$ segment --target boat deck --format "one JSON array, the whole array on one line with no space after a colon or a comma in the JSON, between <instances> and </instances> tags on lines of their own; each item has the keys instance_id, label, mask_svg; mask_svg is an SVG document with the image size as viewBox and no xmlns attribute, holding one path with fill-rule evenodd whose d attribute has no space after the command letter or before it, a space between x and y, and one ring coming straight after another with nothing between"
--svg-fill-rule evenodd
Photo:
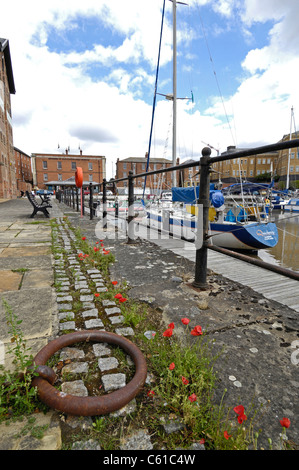
<instances>
[{"instance_id":1,"label":"boat deck","mask_svg":"<svg viewBox=\"0 0 299 470\"><path fill-rule=\"evenodd\" d=\"M253 265L226 255L209 250L208 253L208 268L215 272L231 280L247 286L260 293L266 298L276 301L291 308L299 313L299 282L261 267ZM138 236L142 238L146 238L161 247L170 250L178 255L195 262L196 249L194 244L177 238L170 238L162 235L153 230L150 230L151 234L149 238L149 229L139 223L138 228Z\"/></svg>"}]
</instances>

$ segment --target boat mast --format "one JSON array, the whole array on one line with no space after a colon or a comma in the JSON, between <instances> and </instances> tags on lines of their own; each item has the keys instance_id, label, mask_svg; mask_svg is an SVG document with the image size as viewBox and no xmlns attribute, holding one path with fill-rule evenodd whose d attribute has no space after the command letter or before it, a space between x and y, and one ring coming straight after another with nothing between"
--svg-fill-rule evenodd
<instances>
[{"instance_id":1,"label":"boat mast","mask_svg":"<svg viewBox=\"0 0 299 470\"><path fill-rule=\"evenodd\" d=\"M286 187L287 191L289 187L289 178L290 168L290 164L291 148L289 148L288 157L287 174ZM292 140L292 124L294 121L294 131L296 132L295 124L294 111L292 106L291 111L291 115L290 128L290 132L289 139Z\"/></svg>"},{"instance_id":2,"label":"boat mast","mask_svg":"<svg viewBox=\"0 0 299 470\"><path fill-rule=\"evenodd\" d=\"M173 4L173 128L172 151L172 162L174 167L176 164L176 126L177 116L176 117L177 110L177 106L176 108L177 102L177 58L176 35L176 10L177 6L176 4L176 0L172 0ZM172 184L174 188L176 185L176 172L172 172Z\"/></svg>"},{"instance_id":3,"label":"boat mast","mask_svg":"<svg viewBox=\"0 0 299 470\"><path fill-rule=\"evenodd\" d=\"M173 4L173 97L172 95L173 103L173 127L172 150L172 163L174 167L176 164L177 137L176 133L177 125L177 55L176 20L176 14L177 4L187 5L187 3L175 0L170 0ZM176 174L177 173L173 172L172 179L172 183L175 188L176 184Z\"/></svg>"}]
</instances>

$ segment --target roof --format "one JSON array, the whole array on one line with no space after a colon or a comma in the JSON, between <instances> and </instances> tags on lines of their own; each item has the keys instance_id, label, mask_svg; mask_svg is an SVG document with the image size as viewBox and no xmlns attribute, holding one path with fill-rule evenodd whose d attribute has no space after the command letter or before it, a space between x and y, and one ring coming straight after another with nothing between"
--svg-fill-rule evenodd
<instances>
[{"instance_id":1,"label":"roof","mask_svg":"<svg viewBox=\"0 0 299 470\"><path fill-rule=\"evenodd\" d=\"M119 163L126 162L138 163L142 162L143 163L147 161L147 157L129 157L118 161ZM153 163L167 163L171 164L172 163L169 159L163 158L150 158L150 162Z\"/></svg>"},{"instance_id":2,"label":"roof","mask_svg":"<svg viewBox=\"0 0 299 470\"><path fill-rule=\"evenodd\" d=\"M0 52L3 52L4 54L6 68L7 76L9 87L10 94L15 94L16 91L15 88L13 73L11 59L10 52L9 43L8 39L0 38Z\"/></svg>"}]
</instances>

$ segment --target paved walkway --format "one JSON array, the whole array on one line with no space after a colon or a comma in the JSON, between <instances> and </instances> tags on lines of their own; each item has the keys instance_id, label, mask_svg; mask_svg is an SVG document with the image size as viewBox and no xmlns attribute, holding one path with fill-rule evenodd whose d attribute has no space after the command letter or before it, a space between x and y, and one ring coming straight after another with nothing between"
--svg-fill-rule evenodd
<instances>
[{"instance_id":1,"label":"paved walkway","mask_svg":"<svg viewBox=\"0 0 299 470\"><path fill-rule=\"evenodd\" d=\"M225 387L227 391L225 400L230 407L241 403L248 407L252 402L265 405L265 412L261 426L268 436L274 441L278 439L281 428L279 421L282 417L289 417L292 424L288 434L295 442L299 443L298 406L299 379L297 358L299 327L298 312L266 298L258 292L217 274L210 274L209 281L212 287L209 293L201 292L190 287L195 263L178 252L171 251L169 246L159 246L144 239L133 245L127 245L125 236L118 235L113 238L113 227L109 227L106 236L105 247L115 253L116 261L111 268L111 277L119 281L125 280L130 286L130 297L149 304L153 308L160 312L165 322L174 321L177 326L183 316L187 316L208 331L216 351L224 348L224 354L216 365L221 385L215 396L220 400ZM54 285L54 271L59 263L59 259L54 260L50 250L51 242L51 232L48 220L41 214L30 220L31 207L26 198L0 203L0 296L5 299L22 320L22 329L34 355L54 337L61 333L60 302L66 292L61 292L59 301ZM72 225L81 229L92 247L101 232L101 220L82 217L72 209L53 200L51 216L57 218L59 225L58 231L64 242L64 250L68 247L68 236L63 229L61 216L67 215ZM45 445L48 449L61 448L58 415L51 412L47 417L50 426ZM0 341L9 343L9 335L2 302L0 308ZM10 433L0 427L1 438ZM70 260L74 259L73 254L69 252ZM0 447L5 448L4 439ZM18 443L20 449L25 444Z\"/></svg>"}]
</instances>

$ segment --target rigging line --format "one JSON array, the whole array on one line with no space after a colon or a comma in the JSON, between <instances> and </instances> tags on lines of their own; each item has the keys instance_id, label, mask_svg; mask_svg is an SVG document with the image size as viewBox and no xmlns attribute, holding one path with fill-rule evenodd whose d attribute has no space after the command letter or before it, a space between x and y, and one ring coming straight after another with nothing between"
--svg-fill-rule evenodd
<instances>
[{"instance_id":1,"label":"rigging line","mask_svg":"<svg viewBox=\"0 0 299 470\"><path fill-rule=\"evenodd\" d=\"M200 21L201 23L202 30L205 41L209 56L212 66L213 72L215 79L222 103L224 110L226 118L229 128L234 144L235 144L235 140L229 120L224 101L220 87L215 68L213 60L209 46L206 35L202 19L199 8L198 7Z\"/></svg>"},{"instance_id":2,"label":"rigging line","mask_svg":"<svg viewBox=\"0 0 299 470\"><path fill-rule=\"evenodd\" d=\"M160 36L158 57L157 64L156 73L155 88L153 102L152 117L150 134L148 150L148 156L147 160L146 173L148 170L149 163L151 144L152 135L154 116L156 102L157 88L158 79L159 67L161 50L162 36L164 20L165 4L166 0L164 0L163 5ZM146 181L147 177L146 175L144 179L143 200L144 198L145 191L146 185Z\"/></svg>"}]
</instances>

